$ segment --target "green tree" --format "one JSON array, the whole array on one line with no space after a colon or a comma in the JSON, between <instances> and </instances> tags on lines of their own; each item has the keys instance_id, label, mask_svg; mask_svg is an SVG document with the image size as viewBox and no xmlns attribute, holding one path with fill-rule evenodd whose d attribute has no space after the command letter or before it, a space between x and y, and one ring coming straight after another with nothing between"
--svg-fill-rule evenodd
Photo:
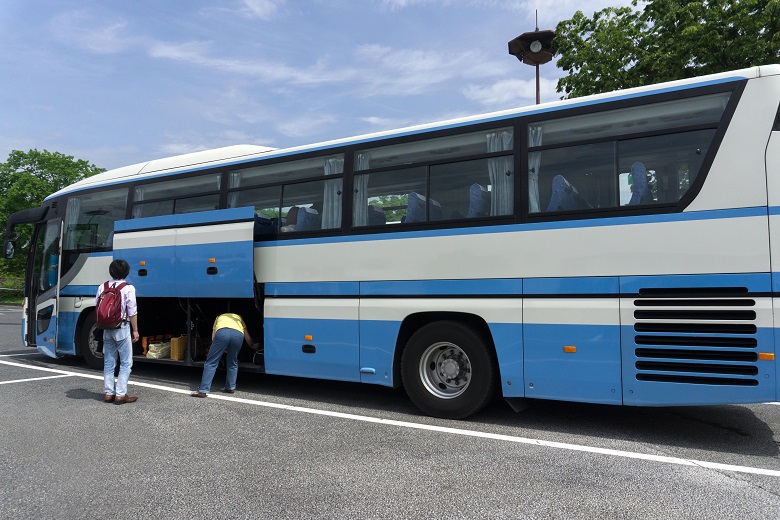
<instances>
[{"instance_id":1,"label":"green tree","mask_svg":"<svg viewBox=\"0 0 780 520\"><path fill-rule=\"evenodd\" d=\"M0 164L0 222L5 230L5 223L11 214L20 210L40 206L45 198L55 192L77 181L101 172L106 171L84 160L78 160L58 152L41 151L34 149L27 152L15 150L10 153L6 162ZM0 276L9 279L18 280L23 277L26 254L17 254L13 259L0 262ZM21 229L18 244L23 244L30 239L31 229Z\"/></svg>"},{"instance_id":2,"label":"green tree","mask_svg":"<svg viewBox=\"0 0 780 520\"><path fill-rule=\"evenodd\" d=\"M560 22L557 27L555 41L559 55L557 65L568 73L558 81L557 91L569 98L759 65L775 63L780 60L780 0L634 0L633 7L615 8L609 7L597 12L590 19L578 10L571 19Z\"/></svg>"}]
</instances>

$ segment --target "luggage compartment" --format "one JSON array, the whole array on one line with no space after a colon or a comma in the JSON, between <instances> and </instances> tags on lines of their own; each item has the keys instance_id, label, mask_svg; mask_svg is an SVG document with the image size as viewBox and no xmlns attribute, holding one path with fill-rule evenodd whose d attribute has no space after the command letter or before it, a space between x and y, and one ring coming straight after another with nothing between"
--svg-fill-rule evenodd
<instances>
[{"instance_id":1,"label":"luggage compartment","mask_svg":"<svg viewBox=\"0 0 780 520\"><path fill-rule=\"evenodd\" d=\"M260 344L261 348L258 352L244 344L239 354L239 368L263 372L264 368L262 362L263 318L253 299L237 298L170 298L138 297L138 324L141 340L133 345L134 360L155 363L170 363L179 365L202 366L211 343L212 327L217 315L228 312L239 314L243 319L254 342ZM169 357L154 359L145 355L151 342L170 342L179 338L185 343L183 359L176 360Z\"/></svg>"}]
</instances>

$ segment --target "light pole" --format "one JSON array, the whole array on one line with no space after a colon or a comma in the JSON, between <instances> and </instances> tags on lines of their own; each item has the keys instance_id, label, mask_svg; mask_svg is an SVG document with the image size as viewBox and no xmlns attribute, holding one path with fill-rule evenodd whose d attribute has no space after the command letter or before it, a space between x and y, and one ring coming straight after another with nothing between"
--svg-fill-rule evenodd
<instances>
[{"instance_id":1,"label":"light pole","mask_svg":"<svg viewBox=\"0 0 780 520\"><path fill-rule=\"evenodd\" d=\"M540 104L540 81L539 66L550 61L557 52L552 43L556 33L551 30L546 30L540 31L538 27L538 15L536 31L524 33L508 42L509 54L516 56L519 60L526 64L535 66L536 72L536 103Z\"/></svg>"}]
</instances>

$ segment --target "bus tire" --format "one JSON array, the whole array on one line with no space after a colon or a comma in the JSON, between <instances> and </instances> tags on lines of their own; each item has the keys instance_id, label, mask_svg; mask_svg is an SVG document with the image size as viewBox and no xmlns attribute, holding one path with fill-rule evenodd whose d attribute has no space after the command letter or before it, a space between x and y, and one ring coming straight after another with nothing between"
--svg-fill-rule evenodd
<instances>
[{"instance_id":1,"label":"bus tire","mask_svg":"<svg viewBox=\"0 0 780 520\"><path fill-rule=\"evenodd\" d=\"M88 366L95 369L102 369L104 364L102 348L98 352L99 343L94 334L96 330L96 320L95 313L91 312L86 318L82 325L79 343L79 351Z\"/></svg>"},{"instance_id":2,"label":"bus tire","mask_svg":"<svg viewBox=\"0 0 780 520\"><path fill-rule=\"evenodd\" d=\"M409 340L403 353L401 363L402 381L409 398L423 412L432 416L449 419L460 419L471 415L482 409L495 395L497 384L497 369L487 341L473 329L453 321L441 321L426 325L415 332Z\"/></svg>"}]
</instances>

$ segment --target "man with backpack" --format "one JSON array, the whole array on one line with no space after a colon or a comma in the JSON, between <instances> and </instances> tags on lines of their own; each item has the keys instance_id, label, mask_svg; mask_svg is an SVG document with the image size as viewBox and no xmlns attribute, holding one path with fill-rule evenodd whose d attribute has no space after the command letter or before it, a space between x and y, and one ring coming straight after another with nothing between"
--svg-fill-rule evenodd
<instances>
[{"instance_id":1,"label":"man with backpack","mask_svg":"<svg viewBox=\"0 0 780 520\"><path fill-rule=\"evenodd\" d=\"M109 272L112 279L99 286L96 297L96 326L103 331L104 380L104 402L117 404L132 403L138 400L137 396L127 395L127 387L132 365L132 343L137 342L139 338L137 318L137 306L134 286L124 282L130 271L129 264L124 260L118 259L111 262ZM114 376L117 356L118 354L120 366L118 376L115 382Z\"/></svg>"}]
</instances>

